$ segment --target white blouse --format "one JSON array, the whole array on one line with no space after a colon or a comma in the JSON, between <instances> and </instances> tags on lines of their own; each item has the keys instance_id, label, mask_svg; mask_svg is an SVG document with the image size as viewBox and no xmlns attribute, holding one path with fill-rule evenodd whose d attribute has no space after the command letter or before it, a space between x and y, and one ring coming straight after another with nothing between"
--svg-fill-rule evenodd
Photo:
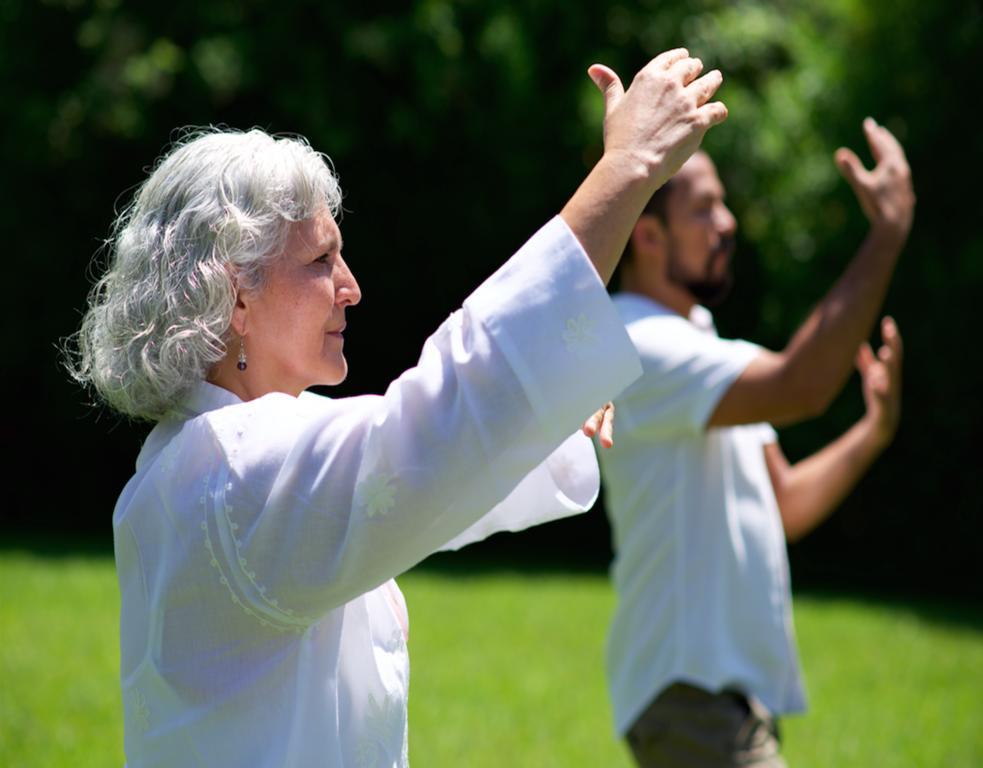
<instances>
[{"instance_id":1,"label":"white blouse","mask_svg":"<svg viewBox=\"0 0 983 768\"><path fill-rule=\"evenodd\" d=\"M391 384L385 395L340 399L272 394L248 403L204 382L194 390L180 416L159 423L145 442L133 477L120 496L113 519L121 602L121 674L125 715L125 750L130 767L341 766L407 766L408 625L405 605L393 579L438 549L463 545L499 530L514 530L588 508L597 494L597 469L588 440L570 436L586 416L640 375L639 359L599 279L572 233L557 216L463 303L425 344L419 363Z\"/></svg>"}]
</instances>

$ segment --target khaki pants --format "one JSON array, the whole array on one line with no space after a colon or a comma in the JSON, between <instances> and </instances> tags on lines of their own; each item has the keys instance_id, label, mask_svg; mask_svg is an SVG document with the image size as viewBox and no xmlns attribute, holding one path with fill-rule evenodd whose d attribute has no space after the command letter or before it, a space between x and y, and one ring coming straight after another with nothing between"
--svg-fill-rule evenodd
<instances>
[{"instance_id":1,"label":"khaki pants","mask_svg":"<svg viewBox=\"0 0 983 768\"><path fill-rule=\"evenodd\" d=\"M735 692L712 693L686 684L676 683L664 690L642 714L627 734L627 741L640 768L730 768L753 766L757 768L787 768L779 753L779 737L775 719L757 700Z\"/></svg>"}]
</instances>

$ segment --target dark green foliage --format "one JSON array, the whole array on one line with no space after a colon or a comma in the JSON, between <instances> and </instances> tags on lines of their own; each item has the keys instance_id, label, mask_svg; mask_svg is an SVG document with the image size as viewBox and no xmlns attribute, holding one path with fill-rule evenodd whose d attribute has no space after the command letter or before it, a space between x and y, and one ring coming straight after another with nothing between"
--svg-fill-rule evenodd
<instances>
[{"instance_id":1,"label":"dark green foliage","mask_svg":"<svg viewBox=\"0 0 983 768\"><path fill-rule=\"evenodd\" d=\"M520 3L429 0L393 4L238 0L129 4L114 0L5 0L0 6L0 79L4 100L2 228L7 235L8 300L2 335L9 414L4 432L15 453L13 495L0 514L7 524L107 531L112 503L128 474L144 429L93 416L57 364L55 344L76 327L88 284L87 267L114 215L178 126L216 123L302 133L334 159L346 191L345 252L366 297L351 314L347 347L352 374L341 393L377 391L414 360L424 338L468 292L565 201L599 153L602 103L584 72L595 59L609 63L626 77L657 51L682 44L725 72L724 98L732 117L708 137L741 227L737 291L719 317L723 332L779 347L850 259L867 226L831 159L837 145L862 147L861 119L870 113L898 134L907 147L919 198L915 229L888 300L907 345L905 417L898 440L837 516L792 553L799 577L981 592L982 489L974 443L983 421L973 308L983 279L980 130L972 119L983 48L980 3L859 0L764 2L709 0L681 4L605 1L575 6L553 0ZM789 456L800 457L834 436L861 413L861 397L853 381L827 417L783 434ZM597 514L579 527L555 528L548 537L588 535L598 559L605 557L603 524Z\"/></svg>"}]
</instances>

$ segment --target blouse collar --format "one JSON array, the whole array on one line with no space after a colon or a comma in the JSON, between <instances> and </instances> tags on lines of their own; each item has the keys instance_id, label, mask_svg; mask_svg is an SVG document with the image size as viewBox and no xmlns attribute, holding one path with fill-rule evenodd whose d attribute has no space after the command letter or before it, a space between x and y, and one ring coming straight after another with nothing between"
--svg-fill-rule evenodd
<instances>
[{"instance_id":1,"label":"blouse collar","mask_svg":"<svg viewBox=\"0 0 983 768\"><path fill-rule=\"evenodd\" d=\"M225 389L204 381L196 382L182 401L167 418L161 420L151 431L144 443L136 462L138 470L154 459L173 437L178 433L185 422L200 415L226 406L238 404L242 402L237 396Z\"/></svg>"},{"instance_id":2,"label":"blouse collar","mask_svg":"<svg viewBox=\"0 0 983 768\"><path fill-rule=\"evenodd\" d=\"M183 419L188 419L226 406L241 404L242 400L230 391L205 381L199 381L194 385L177 410L176 417Z\"/></svg>"}]
</instances>

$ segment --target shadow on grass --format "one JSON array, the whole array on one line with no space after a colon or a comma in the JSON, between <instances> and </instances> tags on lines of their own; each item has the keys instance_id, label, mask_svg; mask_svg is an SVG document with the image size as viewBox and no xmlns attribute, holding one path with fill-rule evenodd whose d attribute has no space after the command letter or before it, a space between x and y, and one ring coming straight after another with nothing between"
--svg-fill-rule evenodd
<instances>
[{"instance_id":1,"label":"shadow on grass","mask_svg":"<svg viewBox=\"0 0 983 768\"><path fill-rule=\"evenodd\" d=\"M591 575L606 579L612 553L605 532L575 518L517 534L497 534L484 541L455 552L435 553L415 568L420 571L445 576L482 576L509 573L534 576ZM883 580L864 585L828 573L822 578L813 577L796 581L795 595L819 602L843 601L914 614L921 620L935 624L959 627L983 634L983 601L977 598L916 591L904 585L891 585ZM34 532L5 532L0 535L0 557L20 552L41 558L56 560L71 558L113 558L112 532L102 535L90 533L69 534L63 531L47 536Z\"/></svg>"},{"instance_id":2,"label":"shadow on grass","mask_svg":"<svg viewBox=\"0 0 983 768\"><path fill-rule=\"evenodd\" d=\"M548 536L549 528L570 525L573 533L592 532L582 526L579 532L568 520L519 534L501 534L457 552L444 552L433 555L417 566L418 570L450 577L457 575L481 576L502 573L527 574L531 576L590 575L606 578L612 556L608 540L589 536ZM859 582L855 574L828 572L818 579L814 574L795 582L795 595L819 602L847 602L869 606L873 609L913 614L920 620L933 624L952 626L983 634L983 600L970 594L943 593L931 588L913 588L909 583L893 583L882 576Z\"/></svg>"},{"instance_id":3,"label":"shadow on grass","mask_svg":"<svg viewBox=\"0 0 983 768\"><path fill-rule=\"evenodd\" d=\"M111 530L103 535L87 532L75 534L63 531L46 535L37 531L25 532L12 531L0 533L0 558L13 553L24 553L39 557L54 559L113 557L113 543Z\"/></svg>"},{"instance_id":4,"label":"shadow on grass","mask_svg":"<svg viewBox=\"0 0 983 768\"><path fill-rule=\"evenodd\" d=\"M954 627L983 634L983 605L976 599L920 595L909 595L900 591L894 592L857 588L853 589L837 589L821 587L811 587L795 591L797 596L806 597L817 603L827 603L848 602L854 605L868 606L872 609L914 614L921 621L936 625Z\"/></svg>"},{"instance_id":5,"label":"shadow on grass","mask_svg":"<svg viewBox=\"0 0 983 768\"><path fill-rule=\"evenodd\" d=\"M427 559L425 567L473 572L510 570L536 572L606 573L611 557L607 524L600 509L518 533L501 533L456 552L438 553ZM0 530L0 557L9 552L19 551L43 557L113 556L113 532L108 525L104 531L89 530L76 532L59 528L48 535L37 528Z\"/></svg>"}]
</instances>

